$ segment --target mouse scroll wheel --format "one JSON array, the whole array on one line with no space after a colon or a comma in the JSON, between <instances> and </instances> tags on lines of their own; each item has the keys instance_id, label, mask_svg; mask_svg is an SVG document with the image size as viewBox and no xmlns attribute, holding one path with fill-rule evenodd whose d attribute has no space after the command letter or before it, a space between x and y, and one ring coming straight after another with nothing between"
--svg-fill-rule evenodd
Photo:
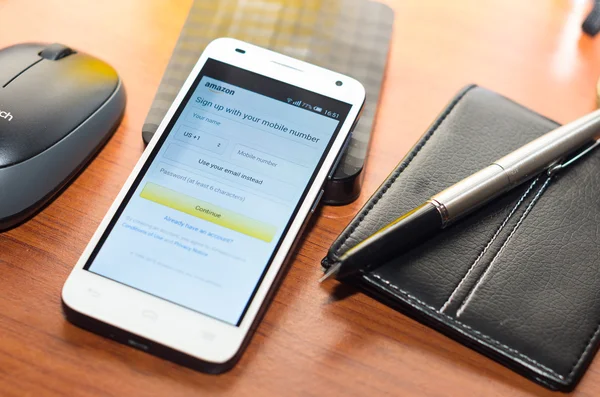
<instances>
[{"instance_id":1,"label":"mouse scroll wheel","mask_svg":"<svg viewBox=\"0 0 600 397\"><path fill-rule=\"evenodd\" d=\"M59 60L76 52L68 47L57 43L55 43L48 46L38 54L43 58L50 60Z\"/></svg>"}]
</instances>

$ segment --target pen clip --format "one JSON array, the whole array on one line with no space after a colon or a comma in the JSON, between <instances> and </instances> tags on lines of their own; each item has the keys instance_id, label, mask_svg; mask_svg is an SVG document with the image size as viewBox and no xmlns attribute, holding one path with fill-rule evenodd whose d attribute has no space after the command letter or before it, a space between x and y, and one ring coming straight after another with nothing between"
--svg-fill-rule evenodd
<instances>
[{"instance_id":1,"label":"pen clip","mask_svg":"<svg viewBox=\"0 0 600 397\"><path fill-rule=\"evenodd\" d=\"M565 168L569 166L589 153L594 149L600 145L600 139L593 141L594 143L589 146L564 162L558 164L552 165L548 168L547 173L548 176L553 176L560 171Z\"/></svg>"},{"instance_id":2,"label":"pen clip","mask_svg":"<svg viewBox=\"0 0 600 397\"><path fill-rule=\"evenodd\" d=\"M552 165L547 169L547 176L552 177L550 176L554 176L557 173L564 167L564 163L560 163Z\"/></svg>"}]
</instances>

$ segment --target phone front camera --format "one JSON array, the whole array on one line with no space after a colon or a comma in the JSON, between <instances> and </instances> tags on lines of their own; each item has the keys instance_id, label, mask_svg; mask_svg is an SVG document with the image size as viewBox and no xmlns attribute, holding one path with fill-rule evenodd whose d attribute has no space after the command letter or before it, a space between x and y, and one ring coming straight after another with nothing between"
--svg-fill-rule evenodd
<instances>
[{"instance_id":1,"label":"phone front camera","mask_svg":"<svg viewBox=\"0 0 600 397\"><path fill-rule=\"evenodd\" d=\"M342 86L343 84L343 82L338 80L335 84L338 86Z\"/></svg>"}]
</instances>

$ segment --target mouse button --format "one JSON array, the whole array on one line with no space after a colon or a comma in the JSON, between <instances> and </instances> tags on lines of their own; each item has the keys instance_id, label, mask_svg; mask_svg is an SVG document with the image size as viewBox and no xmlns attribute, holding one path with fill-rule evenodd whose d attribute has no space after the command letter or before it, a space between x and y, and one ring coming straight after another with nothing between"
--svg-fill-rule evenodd
<instances>
[{"instance_id":1,"label":"mouse button","mask_svg":"<svg viewBox=\"0 0 600 397\"><path fill-rule=\"evenodd\" d=\"M20 162L26 160L41 151L37 141L39 136L45 133L45 124L38 119L43 112L37 112L35 108L39 106L36 99L29 94L23 95L14 88L19 85L15 82L10 84L4 89L0 91L0 105L6 116L0 119L0 169Z\"/></svg>"},{"instance_id":2,"label":"mouse button","mask_svg":"<svg viewBox=\"0 0 600 397\"><path fill-rule=\"evenodd\" d=\"M75 56L65 58L59 62L43 61L30 69L21 77L0 91L0 104L11 112L12 120L0 118L0 168L19 163L41 153L65 137L79 125L93 115L110 97L118 86L119 79L113 68L95 58L80 53Z\"/></svg>"},{"instance_id":3,"label":"mouse button","mask_svg":"<svg viewBox=\"0 0 600 397\"><path fill-rule=\"evenodd\" d=\"M39 52L39 56L45 59L52 60L59 60L68 56L76 52L68 47L64 45L57 43L53 43L45 48Z\"/></svg>"},{"instance_id":4,"label":"mouse button","mask_svg":"<svg viewBox=\"0 0 600 397\"><path fill-rule=\"evenodd\" d=\"M0 51L0 90L17 76L32 65L40 60L38 54L44 47L43 45L35 44L26 44L9 47Z\"/></svg>"},{"instance_id":5,"label":"mouse button","mask_svg":"<svg viewBox=\"0 0 600 397\"><path fill-rule=\"evenodd\" d=\"M0 103L3 109L11 115L6 118L0 118L0 169L25 161L39 154L67 135L71 130L72 123L61 120L65 114L64 109L57 112L57 107L62 101L52 93L48 93L51 97L44 94L45 87L39 80L27 78L27 79L17 79L0 92ZM56 102L52 104L52 96Z\"/></svg>"},{"instance_id":6,"label":"mouse button","mask_svg":"<svg viewBox=\"0 0 600 397\"><path fill-rule=\"evenodd\" d=\"M48 102L53 102L52 106L64 111L63 117L74 117L78 115L87 118L103 103L112 95L118 84L119 78L115 70L109 65L93 57L79 53L77 55L65 58L59 62L42 62L27 72L32 80L30 84L35 85L32 79L47 87ZM61 98L58 103L52 98Z\"/></svg>"}]
</instances>

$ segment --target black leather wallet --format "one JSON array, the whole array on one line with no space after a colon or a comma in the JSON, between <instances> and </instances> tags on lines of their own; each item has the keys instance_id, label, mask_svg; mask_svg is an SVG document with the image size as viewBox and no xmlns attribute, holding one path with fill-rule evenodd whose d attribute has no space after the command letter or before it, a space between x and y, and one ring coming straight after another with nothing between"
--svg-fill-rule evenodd
<instances>
[{"instance_id":1,"label":"black leather wallet","mask_svg":"<svg viewBox=\"0 0 600 397\"><path fill-rule=\"evenodd\" d=\"M497 361L526 377L554 390L568 391L574 388L596 352L600 335L600 171L600 151L596 150L552 176L544 172L444 230L433 238L352 281L376 298ZM322 265L326 268L342 253L402 214L420 204L435 194L557 126L554 122L498 94L477 86L468 86L458 94L332 245Z\"/></svg>"}]
</instances>

